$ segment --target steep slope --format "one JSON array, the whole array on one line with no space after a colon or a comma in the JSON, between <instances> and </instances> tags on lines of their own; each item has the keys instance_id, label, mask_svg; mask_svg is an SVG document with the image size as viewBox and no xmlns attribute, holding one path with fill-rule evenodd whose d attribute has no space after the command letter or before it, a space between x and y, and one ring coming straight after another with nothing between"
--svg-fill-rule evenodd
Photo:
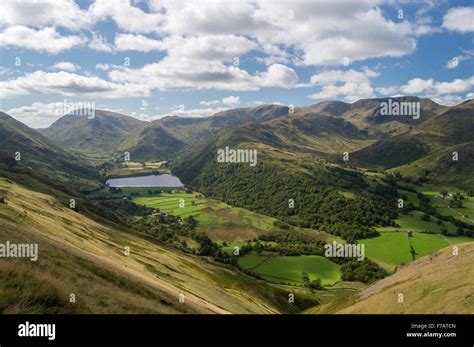
<instances>
[{"instance_id":1,"label":"steep slope","mask_svg":"<svg viewBox=\"0 0 474 347\"><path fill-rule=\"evenodd\" d=\"M372 145L352 153L351 157L357 165L381 168L383 169L400 167L395 170L407 175L414 176L424 175L438 182L449 182L466 187L473 186L474 181L470 177L474 171L473 157L474 125L474 100L469 100L429 119L415 127L407 133L377 142ZM459 161L453 161L453 152L458 152Z\"/></svg>"},{"instance_id":2,"label":"steep slope","mask_svg":"<svg viewBox=\"0 0 474 347\"><path fill-rule=\"evenodd\" d=\"M368 136L367 131L361 130L351 123L337 117L322 115L318 113L304 113L296 112L295 114L287 116L274 120L258 124L248 124L241 128L247 128L248 132L252 137L254 142L266 143L265 138L259 134L265 132L279 138L282 144L279 149L288 149L295 153L310 152L318 152L326 154L341 154L345 151L349 151L366 146L375 140ZM275 142L273 145L278 146Z\"/></svg>"},{"instance_id":3,"label":"steep slope","mask_svg":"<svg viewBox=\"0 0 474 347\"><path fill-rule=\"evenodd\" d=\"M403 97L362 99L351 104L338 101L327 101L310 106L298 109L299 113L307 113L311 112L335 117L339 117L353 124L360 129L367 131L369 135L374 135L379 137L394 136L407 132L415 126L422 123L447 110L448 107L440 105L429 99L423 99L411 96ZM411 116L393 116L380 114L381 104L389 101L390 98L392 102L416 102L420 103L420 117L417 119Z\"/></svg>"},{"instance_id":4,"label":"steep slope","mask_svg":"<svg viewBox=\"0 0 474 347\"><path fill-rule=\"evenodd\" d=\"M468 100L446 111L431 118L411 131L411 135L420 138L425 142L432 146L443 145L443 146L474 141L474 100Z\"/></svg>"},{"instance_id":5,"label":"steep slope","mask_svg":"<svg viewBox=\"0 0 474 347\"><path fill-rule=\"evenodd\" d=\"M119 149L130 151L131 155L140 159L169 159L184 151L190 150L221 130L232 129L251 122L261 122L277 118L288 114L288 107L273 105L258 106L260 107L234 109L220 112L210 117L200 118L167 117L154 121L143 129L139 129L120 145Z\"/></svg>"},{"instance_id":6,"label":"steep slope","mask_svg":"<svg viewBox=\"0 0 474 347\"><path fill-rule=\"evenodd\" d=\"M35 192L0 177L0 196L6 200L0 206L0 242L16 242L38 243L39 254L37 263L26 259L9 259L1 262L0 287L2 291L0 302L0 311L7 313L44 313L49 312L96 313L193 313L264 313L293 312L299 309L287 303L287 293L236 272L232 269L216 265L204 258L180 253L154 240L129 230L99 223L80 213L66 207L53 196ZM68 303L70 293L75 293L77 305ZM179 303L179 296L182 292L185 296L185 303ZM130 247L130 256L124 253L126 246Z\"/></svg>"},{"instance_id":7,"label":"steep slope","mask_svg":"<svg viewBox=\"0 0 474 347\"><path fill-rule=\"evenodd\" d=\"M30 128L6 114L0 111L0 169L11 171L20 166L25 170L33 170L37 173L55 177L60 181L67 181L72 176L76 177L77 184L82 178L84 181L93 180L99 180L101 177L96 170L81 162L75 157L53 143L38 132ZM20 154L19 161L15 161L16 153Z\"/></svg>"},{"instance_id":8,"label":"steep slope","mask_svg":"<svg viewBox=\"0 0 474 347\"><path fill-rule=\"evenodd\" d=\"M352 104L349 110L342 115L344 119L351 122L357 126L376 132L393 136L404 133L419 124L421 124L447 109L446 107L435 103L429 99L422 99L410 96L405 97L366 99L360 100ZM411 103L415 102L420 104L420 110L419 118L407 115L403 116L383 115L380 112L382 103L388 103L391 98L391 102L406 103Z\"/></svg>"},{"instance_id":9,"label":"steep slope","mask_svg":"<svg viewBox=\"0 0 474 347\"><path fill-rule=\"evenodd\" d=\"M377 282L361 291L352 302L345 307L333 310L332 304L309 310L309 313L325 313L334 312L348 314L358 313L397 314L468 314L474 311L474 296L472 292L474 285L474 269L472 265L474 261L474 242L458 244L458 255L453 254L453 246L440 250L432 256L426 256L399 269L396 273ZM403 297L403 303L398 302L401 293Z\"/></svg>"},{"instance_id":10,"label":"steep slope","mask_svg":"<svg viewBox=\"0 0 474 347\"><path fill-rule=\"evenodd\" d=\"M72 112L60 118L49 127L39 131L44 135L57 144L63 147L81 152L92 153L111 153L116 151L117 145L124 141L130 134L140 128L144 127L147 123L134 118L113 112L101 110L96 110L94 119L90 119L85 115L79 115L78 112Z\"/></svg>"}]
</instances>

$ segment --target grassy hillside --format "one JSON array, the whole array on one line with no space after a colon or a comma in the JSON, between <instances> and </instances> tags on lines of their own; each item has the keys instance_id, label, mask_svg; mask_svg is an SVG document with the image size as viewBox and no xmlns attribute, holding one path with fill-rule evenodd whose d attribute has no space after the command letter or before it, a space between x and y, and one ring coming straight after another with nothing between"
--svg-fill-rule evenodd
<instances>
[{"instance_id":1,"label":"grassy hillside","mask_svg":"<svg viewBox=\"0 0 474 347\"><path fill-rule=\"evenodd\" d=\"M146 123L137 119L117 113L103 110L96 110L94 119L90 119L85 115L81 115L77 112L73 112L60 118L49 127L39 131L44 135L57 144L63 147L81 152L90 153L111 153L116 151L118 145L128 137L132 133L140 128L144 127Z\"/></svg>"},{"instance_id":2,"label":"grassy hillside","mask_svg":"<svg viewBox=\"0 0 474 347\"><path fill-rule=\"evenodd\" d=\"M181 254L142 235L98 223L60 204L53 196L38 193L2 179L0 183L0 195L6 199L6 204L0 204L0 240L14 242L37 242L39 246L39 259L36 264L26 259L8 259L2 262L0 285L8 295L3 294L0 303L2 312L34 312L38 313L55 312L69 312L118 313L122 312L163 313L195 312L206 313L260 313L293 312L301 308L287 304L287 293L277 288L273 288L236 272L230 268L215 265L204 258ZM78 304L69 304L69 293L75 293ZM179 293L185 293L186 304L178 303ZM125 256L124 251L126 246L130 247L130 256Z\"/></svg>"},{"instance_id":3,"label":"grassy hillside","mask_svg":"<svg viewBox=\"0 0 474 347\"><path fill-rule=\"evenodd\" d=\"M438 183L453 185L467 189L472 189L474 182L471 177L474 167L474 154L472 149L474 140L474 122L472 116L474 112L474 100L469 100L441 113L436 114L413 128L405 134L382 140L350 154L356 165L382 169L392 168L403 174L416 177L423 176ZM453 152L458 152L458 161L453 161Z\"/></svg>"},{"instance_id":4,"label":"grassy hillside","mask_svg":"<svg viewBox=\"0 0 474 347\"><path fill-rule=\"evenodd\" d=\"M394 274L362 290L350 300L345 301L346 306L342 308L332 304L309 310L310 313L326 313L330 312L345 313L370 313L391 314L395 313L428 314L439 314L450 313L454 314L469 313L474 312L474 297L471 292L474 285L474 269L472 265L474 261L474 242L455 245L458 249L458 255L453 255L453 245L437 252L432 256L426 256L401 268ZM398 302L399 294L403 294L403 303Z\"/></svg>"},{"instance_id":5,"label":"grassy hillside","mask_svg":"<svg viewBox=\"0 0 474 347\"><path fill-rule=\"evenodd\" d=\"M241 108L220 112L210 117L200 118L167 117L152 122L143 129L139 129L129 136L120 146L120 150L129 150L132 155L135 159L144 159L148 160L157 159L169 159L175 157L183 152L187 151L200 144L210 137L220 131L235 128L247 123L261 122L277 118L288 114L288 107L275 105L267 105L251 108Z\"/></svg>"},{"instance_id":6,"label":"grassy hillside","mask_svg":"<svg viewBox=\"0 0 474 347\"><path fill-rule=\"evenodd\" d=\"M13 178L23 173L29 175L42 175L55 178L55 183L61 182L70 184L70 186L95 186L101 177L98 171L83 162L60 147L54 144L44 136L4 113L0 111L0 170L8 177ZM15 157L18 152L20 157L18 162Z\"/></svg>"}]
</instances>

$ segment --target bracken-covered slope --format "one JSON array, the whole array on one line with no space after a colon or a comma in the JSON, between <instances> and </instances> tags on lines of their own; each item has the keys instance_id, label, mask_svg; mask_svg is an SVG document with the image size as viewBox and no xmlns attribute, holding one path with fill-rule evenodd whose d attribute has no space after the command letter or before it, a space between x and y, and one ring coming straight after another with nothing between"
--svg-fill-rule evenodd
<instances>
[{"instance_id":1,"label":"bracken-covered slope","mask_svg":"<svg viewBox=\"0 0 474 347\"><path fill-rule=\"evenodd\" d=\"M338 308L334 311L334 303L329 305L309 310L309 313L323 313L334 312L339 313L414 314L472 314L474 310L474 266L474 243L471 242L448 247L437 252L431 256L426 256L400 268L396 273L379 281L363 290L345 308ZM403 294L403 302L399 302L400 294ZM458 254L456 254L454 247L458 247Z\"/></svg>"},{"instance_id":2,"label":"bracken-covered slope","mask_svg":"<svg viewBox=\"0 0 474 347\"><path fill-rule=\"evenodd\" d=\"M152 239L122 228L102 224L66 207L53 196L31 191L11 181L0 178L0 196L6 201L0 204L0 243L37 243L39 248L38 262L23 258L3 259L0 263L0 286L2 293L0 300L0 312L7 313L265 313L294 312L299 308L288 303L286 292L266 285L254 279L241 274L232 269L213 264L205 258L183 254ZM76 297L76 304L69 303L69 296L72 292ZM179 296L182 292L185 296L185 303L179 303ZM126 246L130 247L130 256L124 253Z\"/></svg>"}]
</instances>

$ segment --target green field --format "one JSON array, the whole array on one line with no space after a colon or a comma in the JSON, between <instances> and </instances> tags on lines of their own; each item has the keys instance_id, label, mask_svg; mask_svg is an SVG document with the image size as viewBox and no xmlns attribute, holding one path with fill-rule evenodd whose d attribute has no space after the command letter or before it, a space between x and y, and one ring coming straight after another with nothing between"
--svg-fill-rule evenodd
<instances>
[{"instance_id":1,"label":"green field","mask_svg":"<svg viewBox=\"0 0 474 347\"><path fill-rule=\"evenodd\" d=\"M412 257L410 253L410 242L406 232L383 232L379 237L361 240L358 242L365 245L365 256L373 260L380 261L396 265L412 261ZM417 258L430 254L442 248L449 246L449 243L441 235L414 233L412 239Z\"/></svg>"},{"instance_id":2,"label":"green field","mask_svg":"<svg viewBox=\"0 0 474 347\"><path fill-rule=\"evenodd\" d=\"M411 203L416 206L419 206L419 200L415 193L407 191L402 190L398 190L398 192L400 195L401 196L406 196L407 200L406 199L405 204L407 203Z\"/></svg>"},{"instance_id":3,"label":"green field","mask_svg":"<svg viewBox=\"0 0 474 347\"><path fill-rule=\"evenodd\" d=\"M446 228L450 233L454 233L457 228L452 224L444 220L442 225L437 224L436 222L438 219L432 215L430 221L425 221L420 218L424 213L417 211L411 211L409 215L400 214L398 218L396 219L396 223L400 225L400 228L388 227L382 227L377 229L380 231L407 231L424 232L441 233L441 228Z\"/></svg>"},{"instance_id":4,"label":"green field","mask_svg":"<svg viewBox=\"0 0 474 347\"><path fill-rule=\"evenodd\" d=\"M276 229L273 225L275 218L252 212L245 209L231 206L219 201L206 198L198 193L186 193L182 190L176 190L147 196L147 190L139 191L140 196L132 198L135 203L158 209L161 211L184 218L192 216L198 221L198 230L206 233L214 241L224 241L241 243L252 239L263 233ZM184 201L184 207L180 207L181 201ZM129 189L126 192L130 194L134 191Z\"/></svg>"},{"instance_id":5,"label":"green field","mask_svg":"<svg viewBox=\"0 0 474 347\"><path fill-rule=\"evenodd\" d=\"M268 281L276 283L286 283L294 285L300 285L303 283L301 279L301 272L307 272L311 281L320 278L323 285L331 285L339 281L341 274L338 265L323 257L319 256L268 256L251 253L245 255L237 261L242 268L250 270Z\"/></svg>"},{"instance_id":6,"label":"green field","mask_svg":"<svg viewBox=\"0 0 474 347\"><path fill-rule=\"evenodd\" d=\"M136 203L154 208L159 208L160 211L184 218L193 215L193 216L197 215L199 211L207 207L205 199L200 198L195 194L179 193L175 194L171 193L162 193L158 196L140 197L136 197L132 200Z\"/></svg>"}]
</instances>

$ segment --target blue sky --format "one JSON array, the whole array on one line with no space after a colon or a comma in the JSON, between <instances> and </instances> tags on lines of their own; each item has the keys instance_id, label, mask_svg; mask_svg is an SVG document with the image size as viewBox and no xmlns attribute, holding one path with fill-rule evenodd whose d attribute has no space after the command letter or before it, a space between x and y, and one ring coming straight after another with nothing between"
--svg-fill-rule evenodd
<instances>
[{"instance_id":1,"label":"blue sky","mask_svg":"<svg viewBox=\"0 0 474 347\"><path fill-rule=\"evenodd\" d=\"M364 98L409 95L431 98L441 104L454 105L474 96L474 8L471 1L410 1L406 0L330 1L164 1L154 0L132 1L122 0L20 2L7 0L0 3L0 109L33 127L46 127L59 117L64 103L94 102L97 108L113 110L147 121L169 115L188 116L207 116L224 109L275 103L302 106L326 100L339 100L351 102Z\"/></svg>"}]
</instances>

